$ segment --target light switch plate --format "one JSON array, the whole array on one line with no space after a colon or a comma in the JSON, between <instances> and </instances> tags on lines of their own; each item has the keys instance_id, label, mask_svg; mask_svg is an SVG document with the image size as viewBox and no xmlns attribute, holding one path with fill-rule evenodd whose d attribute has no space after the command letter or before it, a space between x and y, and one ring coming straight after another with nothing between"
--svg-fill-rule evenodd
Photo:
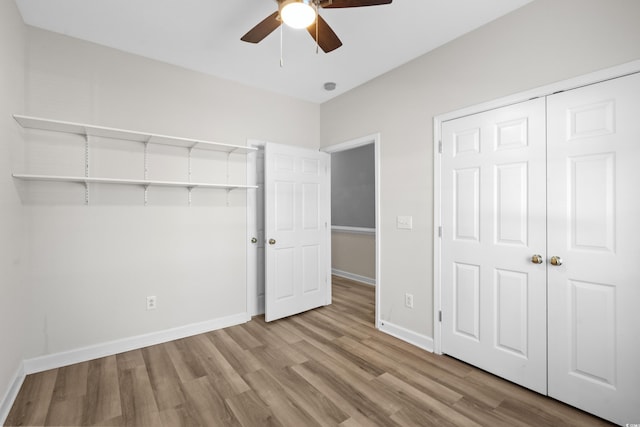
<instances>
[{"instance_id":1,"label":"light switch plate","mask_svg":"<svg viewBox=\"0 0 640 427\"><path fill-rule=\"evenodd\" d=\"M400 229L412 229L412 216L397 216L397 228Z\"/></svg>"}]
</instances>

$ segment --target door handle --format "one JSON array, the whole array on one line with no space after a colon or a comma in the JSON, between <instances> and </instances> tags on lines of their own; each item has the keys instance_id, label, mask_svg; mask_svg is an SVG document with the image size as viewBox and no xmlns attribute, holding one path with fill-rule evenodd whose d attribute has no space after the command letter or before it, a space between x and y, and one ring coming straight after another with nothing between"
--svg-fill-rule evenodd
<instances>
[{"instance_id":1,"label":"door handle","mask_svg":"<svg viewBox=\"0 0 640 427\"><path fill-rule=\"evenodd\" d=\"M550 263L555 266L559 266L562 265L563 262L561 257L557 256L552 256L550 259Z\"/></svg>"},{"instance_id":2,"label":"door handle","mask_svg":"<svg viewBox=\"0 0 640 427\"><path fill-rule=\"evenodd\" d=\"M269 239L268 242L270 245L274 245L276 242L276 240L274 239Z\"/></svg>"},{"instance_id":3,"label":"door handle","mask_svg":"<svg viewBox=\"0 0 640 427\"><path fill-rule=\"evenodd\" d=\"M531 261L532 263L537 264L541 264L543 263L543 259L541 255L537 254L536 254L532 256Z\"/></svg>"},{"instance_id":4,"label":"door handle","mask_svg":"<svg viewBox=\"0 0 640 427\"><path fill-rule=\"evenodd\" d=\"M258 241L256 237L252 237L254 238L251 238L251 243L255 244Z\"/></svg>"}]
</instances>

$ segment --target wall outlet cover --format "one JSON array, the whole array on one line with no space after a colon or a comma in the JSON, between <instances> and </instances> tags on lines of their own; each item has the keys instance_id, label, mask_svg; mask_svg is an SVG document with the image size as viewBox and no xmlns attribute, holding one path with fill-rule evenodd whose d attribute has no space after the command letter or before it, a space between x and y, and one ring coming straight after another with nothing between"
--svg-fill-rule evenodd
<instances>
[{"instance_id":1,"label":"wall outlet cover","mask_svg":"<svg viewBox=\"0 0 640 427\"><path fill-rule=\"evenodd\" d=\"M400 229L412 229L412 216L397 216L397 228Z\"/></svg>"}]
</instances>

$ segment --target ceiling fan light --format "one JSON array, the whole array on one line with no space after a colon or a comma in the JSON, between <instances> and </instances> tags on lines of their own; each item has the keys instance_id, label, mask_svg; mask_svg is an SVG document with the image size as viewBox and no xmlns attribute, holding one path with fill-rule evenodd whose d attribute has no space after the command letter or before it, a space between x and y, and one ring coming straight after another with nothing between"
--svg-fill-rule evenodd
<instances>
[{"instance_id":1,"label":"ceiling fan light","mask_svg":"<svg viewBox=\"0 0 640 427\"><path fill-rule=\"evenodd\" d=\"M301 29L310 26L316 20L316 11L312 4L312 0L296 0L292 1L286 1L281 4L280 15L283 22L292 28Z\"/></svg>"}]
</instances>

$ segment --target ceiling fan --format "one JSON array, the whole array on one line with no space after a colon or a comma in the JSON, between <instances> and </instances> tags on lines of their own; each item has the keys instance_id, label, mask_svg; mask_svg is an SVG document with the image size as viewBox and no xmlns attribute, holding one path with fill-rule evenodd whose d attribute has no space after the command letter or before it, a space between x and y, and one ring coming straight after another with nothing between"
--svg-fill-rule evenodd
<instances>
[{"instance_id":1,"label":"ceiling fan","mask_svg":"<svg viewBox=\"0 0 640 427\"><path fill-rule=\"evenodd\" d=\"M257 43L261 41L284 23L294 28L306 28L309 33L316 41L319 47L326 53L330 52L342 46L342 42L328 24L318 13L318 8L347 8L390 4L393 0L276 0L278 4L278 10L259 23L244 35L241 40L246 42Z\"/></svg>"}]
</instances>

